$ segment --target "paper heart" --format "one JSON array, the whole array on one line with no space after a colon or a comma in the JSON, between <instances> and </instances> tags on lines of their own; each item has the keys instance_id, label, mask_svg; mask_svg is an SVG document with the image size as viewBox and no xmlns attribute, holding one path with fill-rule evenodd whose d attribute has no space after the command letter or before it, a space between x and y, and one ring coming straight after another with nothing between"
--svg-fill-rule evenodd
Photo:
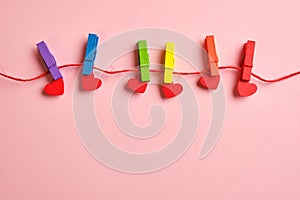
<instances>
[{"instance_id":1,"label":"paper heart","mask_svg":"<svg viewBox=\"0 0 300 200\"><path fill-rule=\"evenodd\" d=\"M48 95L55 96L62 95L64 92L64 83L62 78L56 80L54 80L50 83L45 86L44 89L44 93Z\"/></svg>"},{"instance_id":2,"label":"paper heart","mask_svg":"<svg viewBox=\"0 0 300 200\"><path fill-rule=\"evenodd\" d=\"M89 75L82 75L81 84L83 90L92 91L97 89L102 85L102 81L100 79L96 78L94 78L94 74L93 73Z\"/></svg>"},{"instance_id":3,"label":"paper heart","mask_svg":"<svg viewBox=\"0 0 300 200\"><path fill-rule=\"evenodd\" d=\"M167 98L171 98L176 96L180 94L183 90L183 89L182 85L178 83L176 84L170 83L172 84L167 84L161 85L161 89L163 97Z\"/></svg>"},{"instance_id":4,"label":"paper heart","mask_svg":"<svg viewBox=\"0 0 300 200\"><path fill-rule=\"evenodd\" d=\"M240 96L244 97L249 96L253 94L257 91L257 87L254 83L250 83L246 81L239 81L237 87L237 91L239 95Z\"/></svg>"},{"instance_id":5,"label":"paper heart","mask_svg":"<svg viewBox=\"0 0 300 200\"><path fill-rule=\"evenodd\" d=\"M213 90L216 90L218 86L220 79L220 75L213 76L204 74L204 76L203 74L199 80L198 85L205 88Z\"/></svg>"},{"instance_id":6,"label":"paper heart","mask_svg":"<svg viewBox=\"0 0 300 200\"><path fill-rule=\"evenodd\" d=\"M135 92L142 93L144 93L147 87L147 82L141 82L139 79L135 78L131 78L133 79L129 79L127 83L128 88Z\"/></svg>"}]
</instances>

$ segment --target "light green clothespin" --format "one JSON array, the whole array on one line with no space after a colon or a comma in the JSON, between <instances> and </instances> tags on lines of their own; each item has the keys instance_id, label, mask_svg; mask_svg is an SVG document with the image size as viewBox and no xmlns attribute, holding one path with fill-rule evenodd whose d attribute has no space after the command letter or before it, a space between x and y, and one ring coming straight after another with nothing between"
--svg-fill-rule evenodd
<instances>
[{"instance_id":1,"label":"light green clothespin","mask_svg":"<svg viewBox=\"0 0 300 200\"><path fill-rule=\"evenodd\" d=\"M147 48L147 44L146 40L139 40L137 44L138 48L139 56L139 61L141 77L141 81L144 82L149 82L150 80L150 67L149 56Z\"/></svg>"}]
</instances>

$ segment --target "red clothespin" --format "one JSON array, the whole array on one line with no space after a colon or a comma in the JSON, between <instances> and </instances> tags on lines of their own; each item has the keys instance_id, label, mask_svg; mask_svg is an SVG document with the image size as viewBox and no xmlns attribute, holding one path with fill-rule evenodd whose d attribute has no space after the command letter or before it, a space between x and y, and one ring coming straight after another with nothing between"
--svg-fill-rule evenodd
<instances>
[{"instance_id":1,"label":"red clothespin","mask_svg":"<svg viewBox=\"0 0 300 200\"><path fill-rule=\"evenodd\" d=\"M217 89L220 79L218 63L218 57L216 51L214 37L213 35L209 36L206 36L205 43L206 48L208 56L209 68L209 73L207 74L202 74L201 78L199 80L199 85L205 88L214 90Z\"/></svg>"},{"instance_id":2,"label":"red clothespin","mask_svg":"<svg viewBox=\"0 0 300 200\"><path fill-rule=\"evenodd\" d=\"M241 77L239 81L238 82L237 89L238 95L244 97L249 96L253 94L257 91L257 87L254 83L250 83L251 73L253 65L253 61L255 45L255 41L252 41L248 40L247 43L244 44L244 51L243 60L241 66L242 70L241 73Z\"/></svg>"}]
</instances>

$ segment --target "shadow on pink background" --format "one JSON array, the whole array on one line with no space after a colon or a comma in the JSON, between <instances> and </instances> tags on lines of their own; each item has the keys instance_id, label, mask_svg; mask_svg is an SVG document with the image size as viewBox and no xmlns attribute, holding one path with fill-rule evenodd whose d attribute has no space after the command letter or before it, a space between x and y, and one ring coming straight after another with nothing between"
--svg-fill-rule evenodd
<instances>
[{"instance_id":1,"label":"shadow on pink background","mask_svg":"<svg viewBox=\"0 0 300 200\"><path fill-rule=\"evenodd\" d=\"M203 160L199 160L197 156L210 122L211 112L209 94L196 86L197 75L186 78L194 87L202 113L197 136L190 149L175 163L169 167L154 173L139 175L127 174L112 170L95 160L82 146L74 124L72 106L72 93L78 69L63 69L63 74L66 88L63 96L56 98L44 96L41 92L44 85L50 81L47 77L28 83L19 83L0 78L1 102L0 165L0 200L17 199L137 199L216 199L259 199L300 199L300 119L300 77L272 84L265 84L252 79L258 86L258 91L254 96L247 98L239 98L232 96L236 81L236 71L221 71L226 94L226 117L221 138L210 155ZM45 67L40 63L35 44L42 40L46 41L59 64L78 63L82 61L86 39L89 32L98 33L101 42L123 31L144 27L157 27L176 30L201 43L207 34L214 34L221 65L238 65L243 43L250 39L257 41L253 71L266 78L275 78L299 70L300 64L299 50L300 42L300 29L298 25L300 18L299 1L253 1L245 2L236 0L220 1L118 1L40 1L36 0L22 1L10 0L1 3L0 22L1 27L0 48L1 59L0 70L10 75L21 77L32 77L45 71ZM130 109L140 108L134 112L144 118L132 117L140 125L147 123L148 110L142 110L144 101L158 103L166 107L169 122L163 134L147 145L145 141L132 141L121 134L112 122L105 127L108 137L132 151L141 152L164 145L158 138L172 138L172 121L178 121L176 100L162 101L156 88L151 86L144 96L132 99ZM103 78L103 86L96 94L98 121L109 121L110 111L102 101L118 79L118 75ZM132 66L133 61L125 61L124 66Z\"/></svg>"}]
</instances>

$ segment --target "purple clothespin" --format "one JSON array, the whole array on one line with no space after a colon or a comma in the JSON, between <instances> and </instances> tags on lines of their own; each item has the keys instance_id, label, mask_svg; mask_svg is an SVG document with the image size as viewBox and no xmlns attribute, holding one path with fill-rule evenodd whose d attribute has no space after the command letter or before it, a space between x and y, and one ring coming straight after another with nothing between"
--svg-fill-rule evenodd
<instances>
[{"instance_id":1,"label":"purple clothespin","mask_svg":"<svg viewBox=\"0 0 300 200\"><path fill-rule=\"evenodd\" d=\"M39 49L40 54L42 57L45 64L54 80L56 80L62 78L64 78L63 77L58 68L56 63L55 59L48 48L45 42L43 41L42 41L37 44L38 51Z\"/></svg>"}]
</instances>

